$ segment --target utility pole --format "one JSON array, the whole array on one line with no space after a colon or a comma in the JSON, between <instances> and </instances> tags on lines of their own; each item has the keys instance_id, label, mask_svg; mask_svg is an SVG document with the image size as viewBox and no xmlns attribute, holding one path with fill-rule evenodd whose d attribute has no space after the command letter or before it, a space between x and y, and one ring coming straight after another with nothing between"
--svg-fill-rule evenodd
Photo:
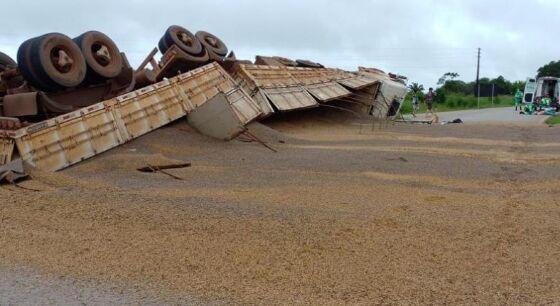
<instances>
[{"instance_id":1,"label":"utility pole","mask_svg":"<svg viewBox=\"0 0 560 306\"><path fill-rule=\"evenodd\" d=\"M480 108L480 68L481 49L482 48L478 48L477 65L477 69L476 84L477 96L478 108Z\"/></svg>"},{"instance_id":2,"label":"utility pole","mask_svg":"<svg viewBox=\"0 0 560 306\"><path fill-rule=\"evenodd\" d=\"M493 82L492 87L492 105L494 105L494 99L495 89L495 85Z\"/></svg>"}]
</instances>

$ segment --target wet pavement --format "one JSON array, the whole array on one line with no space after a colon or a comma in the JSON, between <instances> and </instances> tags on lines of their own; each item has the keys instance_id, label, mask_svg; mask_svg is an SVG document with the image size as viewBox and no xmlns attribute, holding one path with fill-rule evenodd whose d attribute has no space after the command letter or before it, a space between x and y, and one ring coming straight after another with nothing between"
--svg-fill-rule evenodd
<instances>
[{"instance_id":1,"label":"wet pavement","mask_svg":"<svg viewBox=\"0 0 560 306\"><path fill-rule=\"evenodd\" d=\"M493 108L444 112L440 112L436 113L440 122L447 121L452 121L456 119L460 119L465 123L496 123L513 122L518 123L541 124L548 118L548 116L538 115L522 115L512 107L503 107L499 108ZM417 119L424 119L430 116L422 114L417 117ZM411 115L404 118L410 119Z\"/></svg>"}]
</instances>

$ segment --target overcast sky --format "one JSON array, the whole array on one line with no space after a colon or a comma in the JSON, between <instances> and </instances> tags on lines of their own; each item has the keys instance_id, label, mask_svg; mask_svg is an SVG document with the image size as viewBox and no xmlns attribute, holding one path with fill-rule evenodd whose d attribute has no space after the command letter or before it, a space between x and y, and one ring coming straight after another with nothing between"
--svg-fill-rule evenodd
<instances>
[{"instance_id":1,"label":"overcast sky","mask_svg":"<svg viewBox=\"0 0 560 306\"><path fill-rule=\"evenodd\" d=\"M553 60L560 60L560 46L558 32L560 28L560 0L493 1L489 0L391 0L354 0L350 1L320 0L196 0L112 0L26 0L12 1L2 0L0 24L0 50L14 57L18 47L26 39L50 32L61 32L73 38L88 30L99 30L109 35L128 56L133 66L137 66L156 44L166 28L173 24L181 25L192 31L207 30L219 36L242 59L254 59L254 55L278 55L315 60L329 66L352 70L359 66L375 67L408 76L411 81L433 86L444 72L458 72L462 79L469 81L475 79L477 47L482 47L481 75L491 77L502 75L511 80L524 79L535 74L538 67Z\"/></svg>"}]
</instances>

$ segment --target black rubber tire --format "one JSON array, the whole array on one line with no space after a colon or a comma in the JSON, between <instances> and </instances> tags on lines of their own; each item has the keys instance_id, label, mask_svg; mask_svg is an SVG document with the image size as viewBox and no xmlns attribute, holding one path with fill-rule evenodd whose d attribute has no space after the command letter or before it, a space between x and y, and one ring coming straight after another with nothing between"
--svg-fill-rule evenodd
<instances>
[{"instance_id":1,"label":"black rubber tire","mask_svg":"<svg viewBox=\"0 0 560 306\"><path fill-rule=\"evenodd\" d=\"M295 61L298 65L298 67L315 68L324 68L324 66L318 63L307 60L299 60L299 59Z\"/></svg>"},{"instance_id":2,"label":"black rubber tire","mask_svg":"<svg viewBox=\"0 0 560 306\"><path fill-rule=\"evenodd\" d=\"M228 49L224 42L216 36L210 33L203 31L199 31L195 35L202 45L207 50L211 53L213 53L223 58L227 56Z\"/></svg>"},{"instance_id":3,"label":"black rubber tire","mask_svg":"<svg viewBox=\"0 0 560 306\"><path fill-rule=\"evenodd\" d=\"M165 53L173 45L178 46L181 50L190 55L197 56L202 54L204 50L202 45L195 35L191 32L184 28L176 25L172 25L165 32L158 45L161 53ZM185 34L188 38L188 43L184 41L179 37Z\"/></svg>"},{"instance_id":4,"label":"black rubber tire","mask_svg":"<svg viewBox=\"0 0 560 306\"><path fill-rule=\"evenodd\" d=\"M49 84L44 82L39 79L35 71L31 62L31 49L34 42L41 37L37 37L27 40L21 44L18 50L17 55L18 70L19 70L23 77L28 83L31 86L44 91L54 91L56 88L56 84Z\"/></svg>"},{"instance_id":5,"label":"black rubber tire","mask_svg":"<svg viewBox=\"0 0 560 306\"><path fill-rule=\"evenodd\" d=\"M17 64L11 57L4 53L0 52L0 72L2 72L8 69L13 69L17 68ZM18 76L12 77L5 80L4 81L8 87L9 88L16 88L21 86L24 82L24 78L20 75Z\"/></svg>"},{"instance_id":6,"label":"black rubber tire","mask_svg":"<svg viewBox=\"0 0 560 306\"><path fill-rule=\"evenodd\" d=\"M0 71L3 71L7 69L8 68L16 68L17 66L16 62L10 57L4 53L0 52Z\"/></svg>"},{"instance_id":7,"label":"black rubber tire","mask_svg":"<svg viewBox=\"0 0 560 306\"><path fill-rule=\"evenodd\" d=\"M169 47L165 41L165 38L163 37L159 40L158 45L158 47L161 53L164 54L169 48Z\"/></svg>"},{"instance_id":8,"label":"black rubber tire","mask_svg":"<svg viewBox=\"0 0 560 306\"><path fill-rule=\"evenodd\" d=\"M87 68L87 78L91 80L109 79L117 77L121 72L123 68L123 59L119 49L116 45L113 40L103 33L96 31L88 31L73 39L80 49L86 62ZM100 45L104 45L108 50L110 57L110 62L103 62L94 56Z\"/></svg>"},{"instance_id":9,"label":"black rubber tire","mask_svg":"<svg viewBox=\"0 0 560 306\"><path fill-rule=\"evenodd\" d=\"M23 42L18 49L17 55L18 69L22 75L28 82L30 85L35 86L36 81L32 71L31 65L29 59L30 59L29 50L32 43L35 38L31 38Z\"/></svg>"},{"instance_id":10,"label":"black rubber tire","mask_svg":"<svg viewBox=\"0 0 560 306\"><path fill-rule=\"evenodd\" d=\"M31 61L32 67L39 81L49 85L54 85L55 89L64 88L71 88L80 85L86 77L87 67L85 59L78 45L71 39L65 35L58 33L51 33L41 36L34 40L30 49ZM54 65L51 59L51 53L57 49L63 49L74 62L68 71L60 71Z\"/></svg>"}]
</instances>

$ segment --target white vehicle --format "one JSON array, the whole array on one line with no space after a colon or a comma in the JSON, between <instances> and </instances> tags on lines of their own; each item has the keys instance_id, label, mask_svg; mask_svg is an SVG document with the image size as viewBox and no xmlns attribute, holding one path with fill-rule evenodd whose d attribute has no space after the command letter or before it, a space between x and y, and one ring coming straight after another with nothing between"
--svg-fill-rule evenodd
<instances>
[{"instance_id":1,"label":"white vehicle","mask_svg":"<svg viewBox=\"0 0 560 306\"><path fill-rule=\"evenodd\" d=\"M542 77L537 79L532 78L528 78L526 83L523 101L525 103L533 103L536 99L544 97L548 95L553 101L557 101L560 96L560 78L552 77Z\"/></svg>"}]
</instances>

